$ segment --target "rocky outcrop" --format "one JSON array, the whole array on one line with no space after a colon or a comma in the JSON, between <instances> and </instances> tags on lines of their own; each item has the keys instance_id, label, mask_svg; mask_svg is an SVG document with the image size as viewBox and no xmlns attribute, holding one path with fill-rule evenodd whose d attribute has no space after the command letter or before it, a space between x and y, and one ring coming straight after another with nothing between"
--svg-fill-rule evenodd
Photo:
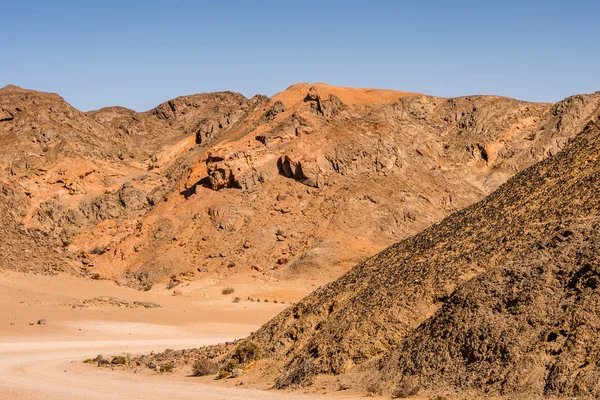
<instances>
[{"instance_id":1,"label":"rocky outcrop","mask_svg":"<svg viewBox=\"0 0 600 400\"><path fill-rule=\"evenodd\" d=\"M315 87L311 87L304 100L310 106L310 110L315 113L324 117L329 118L335 117L343 109L344 105L340 99L333 94L329 94L328 96L321 95Z\"/></svg>"},{"instance_id":2,"label":"rocky outcrop","mask_svg":"<svg viewBox=\"0 0 600 400\"><path fill-rule=\"evenodd\" d=\"M4 109L5 108L0 108L0 122L6 122L11 121L15 118L14 117L13 113L8 110Z\"/></svg>"},{"instance_id":3,"label":"rocky outcrop","mask_svg":"<svg viewBox=\"0 0 600 400\"><path fill-rule=\"evenodd\" d=\"M199 109L211 108L214 109L223 104L227 104L232 111L239 108L247 102L247 99L238 93L228 92L220 92L216 93L202 94L187 96L183 96L163 103L149 112L163 120L187 119L194 114L194 110Z\"/></svg>"},{"instance_id":4,"label":"rocky outcrop","mask_svg":"<svg viewBox=\"0 0 600 400\"><path fill-rule=\"evenodd\" d=\"M78 208L72 209L68 207L55 198L46 201L40 205L33 217L37 227L48 235L58 237L64 242L69 241L84 228L95 225L103 221L131 219L143 215L152 208L152 203L148 193L134 186L132 182L126 182L116 192L103 194L89 201L83 202Z\"/></svg>"},{"instance_id":5,"label":"rocky outcrop","mask_svg":"<svg viewBox=\"0 0 600 400\"><path fill-rule=\"evenodd\" d=\"M206 161L206 166L210 185L213 190L219 190L225 188L234 188L247 190L261 183L264 179L260 173L253 167L252 156L249 152L242 151L228 154L210 153Z\"/></svg>"},{"instance_id":6,"label":"rocky outcrop","mask_svg":"<svg viewBox=\"0 0 600 400\"><path fill-rule=\"evenodd\" d=\"M271 107L264 115L261 119L261 123L264 123L269 122L273 120L280 114L286 111L286 109L285 105L282 101L278 100L279 101L275 101Z\"/></svg>"},{"instance_id":7,"label":"rocky outcrop","mask_svg":"<svg viewBox=\"0 0 600 400\"><path fill-rule=\"evenodd\" d=\"M317 188L321 185L322 187L324 180L324 172L316 161L302 160L294 160L285 154L279 158L277 162L278 169L280 173L288 178L294 179L308 186Z\"/></svg>"},{"instance_id":8,"label":"rocky outcrop","mask_svg":"<svg viewBox=\"0 0 600 400\"><path fill-rule=\"evenodd\" d=\"M69 265L61 248L52 240L38 230L29 228L20 222L27 213L28 199L16 189L0 181L0 224L2 228L0 232L0 269L6 269L26 272L30 271L55 274L59 272L75 272L73 268Z\"/></svg>"}]
</instances>

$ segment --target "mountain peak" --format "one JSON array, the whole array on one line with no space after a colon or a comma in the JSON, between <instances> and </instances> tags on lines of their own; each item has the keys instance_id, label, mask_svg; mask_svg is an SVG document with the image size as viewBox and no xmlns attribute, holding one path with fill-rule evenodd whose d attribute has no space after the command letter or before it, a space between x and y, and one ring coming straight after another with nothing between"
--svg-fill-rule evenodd
<instances>
[{"instance_id":1,"label":"mountain peak","mask_svg":"<svg viewBox=\"0 0 600 400\"><path fill-rule=\"evenodd\" d=\"M292 106L304 100L308 92L311 88L322 96L326 96L333 95L337 97L345 104L351 105L354 104L367 104L371 103L378 104L385 104L392 103L403 97L416 96L421 94L415 93L385 89L363 88L355 88L339 86L335 86L319 82L310 84L305 82L300 82L289 87L285 90L276 94L271 98L274 100L279 100L283 102L288 106Z\"/></svg>"}]
</instances>

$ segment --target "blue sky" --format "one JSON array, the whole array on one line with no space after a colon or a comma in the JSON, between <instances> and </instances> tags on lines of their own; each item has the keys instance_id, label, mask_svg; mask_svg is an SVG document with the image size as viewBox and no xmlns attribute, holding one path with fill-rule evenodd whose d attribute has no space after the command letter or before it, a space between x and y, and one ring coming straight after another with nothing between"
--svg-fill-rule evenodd
<instances>
[{"instance_id":1,"label":"blue sky","mask_svg":"<svg viewBox=\"0 0 600 400\"><path fill-rule=\"evenodd\" d=\"M446 96L477 94L498 94L528 100L553 102L573 94L600 91L600 1L459 1L311 1L153 1L30 1L2 1L0 11L0 87L10 83L38 90L57 92L78 109L87 110L113 105L120 105L142 111L179 95L224 90L237 91L249 97L257 93L271 95L297 82L322 82L345 86L386 88Z\"/></svg>"}]
</instances>

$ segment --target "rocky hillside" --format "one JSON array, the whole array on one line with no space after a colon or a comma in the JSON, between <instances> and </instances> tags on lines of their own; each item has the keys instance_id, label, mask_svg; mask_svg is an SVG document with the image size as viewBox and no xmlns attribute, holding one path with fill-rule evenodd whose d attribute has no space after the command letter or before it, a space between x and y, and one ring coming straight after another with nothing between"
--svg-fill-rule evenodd
<instances>
[{"instance_id":1,"label":"rocky hillside","mask_svg":"<svg viewBox=\"0 0 600 400\"><path fill-rule=\"evenodd\" d=\"M22 234L34 241L32 252L40 255L49 250L54 258L44 257L45 269L69 269L84 274L106 277L142 289L170 279L171 286L186 279L220 279L241 275L261 280L282 279L327 282L392 243L410 236L490 193L518 171L557 152L587 123L600 104L600 94L574 96L556 104L539 104L492 96L474 96L450 99L396 91L342 88L319 84L297 84L270 98L258 95L250 99L231 92L195 95L173 99L143 114L116 107L85 113L75 110L58 96L9 87L0 90L0 183L12 193L11 229L2 239L2 246ZM12 261L1 260L0 268L38 269L37 264L16 258Z\"/></svg>"},{"instance_id":2,"label":"rocky hillside","mask_svg":"<svg viewBox=\"0 0 600 400\"><path fill-rule=\"evenodd\" d=\"M221 93L177 98L143 114L120 108L105 109L86 114L73 108L57 95L26 90L13 86L8 86L0 90L0 187L5 200L0 204L4 229L0 237L0 245L15 256L0 259L0 267L24 270L68 270L87 273L91 262L84 254L102 252L101 244L92 243L85 249L71 244L79 236L96 236L95 230L120 229L133 224L175 187L188 169L172 161L196 144L189 132L201 125L200 117L182 117L175 123L171 120L178 115L199 113L205 120L224 121L250 101L237 94ZM29 252L42 263L30 259ZM161 170L163 163L169 165Z\"/></svg>"},{"instance_id":3,"label":"rocky hillside","mask_svg":"<svg viewBox=\"0 0 600 400\"><path fill-rule=\"evenodd\" d=\"M600 113L597 109L596 116L560 153L519 173L485 199L452 215L418 234L391 246L352 269L339 279L319 289L269 322L250 338L263 349L262 373L269 371L277 387L310 385L320 380L342 382L341 386L408 397L417 393L462 393L466 399L483 396L585 398L600 398L598 374L600 362L600 285Z\"/></svg>"}]
</instances>

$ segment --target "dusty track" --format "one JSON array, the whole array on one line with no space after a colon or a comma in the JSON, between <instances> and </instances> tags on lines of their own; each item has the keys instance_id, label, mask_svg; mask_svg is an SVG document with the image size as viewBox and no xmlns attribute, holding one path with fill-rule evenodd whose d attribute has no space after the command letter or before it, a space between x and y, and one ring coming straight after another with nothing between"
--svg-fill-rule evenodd
<instances>
[{"instance_id":1,"label":"dusty track","mask_svg":"<svg viewBox=\"0 0 600 400\"><path fill-rule=\"evenodd\" d=\"M93 366L82 364L81 360L94 354L105 354L123 352L147 352L151 350L161 350L167 347L183 348L218 342L232 338L226 337L201 339L162 340L131 340L97 341L0 343L0 399L28 400L33 399L225 399L298 399L317 398L310 396L225 387L200 383L197 378L177 376L138 374L107 369L98 369Z\"/></svg>"}]
</instances>

